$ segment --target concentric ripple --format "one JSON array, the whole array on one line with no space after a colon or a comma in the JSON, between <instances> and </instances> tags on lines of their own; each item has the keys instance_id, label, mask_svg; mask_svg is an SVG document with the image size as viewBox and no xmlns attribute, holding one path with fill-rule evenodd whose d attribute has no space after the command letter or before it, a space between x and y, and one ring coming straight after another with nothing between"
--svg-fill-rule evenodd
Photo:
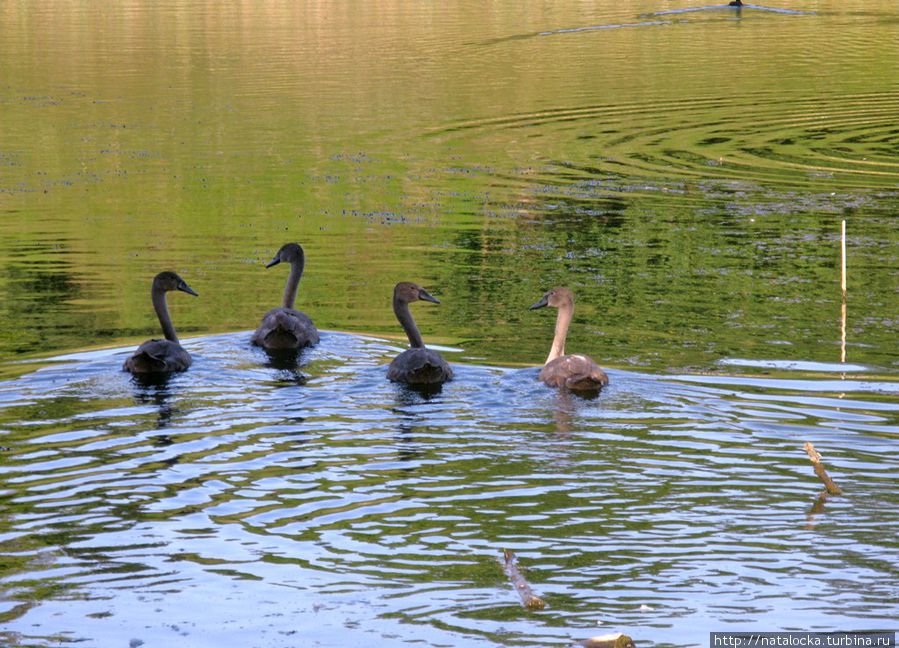
<instances>
[{"instance_id":1,"label":"concentric ripple","mask_svg":"<svg viewBox=\"0 0 899 648\"><path fill-rule=\"evenodd\" d=\"M886 626L896 613L896 571L891 555L899 522L892 450L899 433L897 383L857 374L819 381L797 371L791 380L734 376L651 376L613 370L611 387L594 401L555 393L537 384L534 370L458 365L457 379L429 398L387 383L384 365L397 348L378 339L331 333L295 367L274 367L239 334L194 339L187 344L196 361L190 371L160 385L137 384L119 370L124 349L58 357L58 363L0 386L4 518L0 547L4 560L6 642L86 641L91 645L121 645L130 640L210 647L245 637L252 645L423 644L438 646L561 645L604 629L625 631L645 643L704 644L708 626L792 628L800 617L808 630ZM516 551L548 609L536 615L522 610L497 561L502 547ZM803 441L813 441L847 495L825 501L802 449Z\"/></svg>"},{"instance_id":2,"label":"concentric ripple","mask_svg":"<svg viewBox=\"0 0 899 648\"><path fill-rule=\"evenodd\" d=\"M896 189L899 178L899 133L894 116L899 113L899 92L883 92L862 95L800 98L764 93L749 96L694 98L673 101L614 104L565 108L477 121L465 121L436 129L429 135L443 142L461 138L494 138L531 136L551 143L552 157L545 159L549 169L571 180L578 177L606 179L611 188L630 190L690 189L690 183L715 181L739 188L813 189L824 185L849 190Z\"/></svg>"}]
</instances>

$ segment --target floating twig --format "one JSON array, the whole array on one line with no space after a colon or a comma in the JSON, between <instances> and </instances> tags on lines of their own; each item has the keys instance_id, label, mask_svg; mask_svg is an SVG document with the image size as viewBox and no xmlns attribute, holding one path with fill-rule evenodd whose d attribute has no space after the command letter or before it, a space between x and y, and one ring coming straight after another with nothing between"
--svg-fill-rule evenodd
<instances>
[{"instance_id":1,"label":"floating twig","mask_svg":"<svg viewBox=\"0 0 899 648\"><path fill-rule=\"evenodd\" d=\"M577 643L576 646L580 646L584 648L635 648L635 644L631 637L620 633L610 634L598 636L583 640Z\"/></svg>"},{"instance_id":2,"label":"floating twig","mask_svg":"<svg viewBox=\"0 0 899 648\"><path fill-rule=\"evenodd\" d=\"M821 460L821 455L815 449L812 443L806 442L804 447L813 465L815 473L824 484L828 494L833 495L839 495L843 492L841 488L835 484L827 473Z\"/></svg>"},{"instance_id":3,"label":"floating twig","mask_svg":"<svg viewBox=\"0 0 899 648\"><path fill-rule=\"evenodd\" d=\"M521 598L523 606L529 610L540 610L545 608L545 603L540 597L536 596L519 569L516 555L511 550L503 549L504 565L507 575Z\"/></svg>"}]
</instances>

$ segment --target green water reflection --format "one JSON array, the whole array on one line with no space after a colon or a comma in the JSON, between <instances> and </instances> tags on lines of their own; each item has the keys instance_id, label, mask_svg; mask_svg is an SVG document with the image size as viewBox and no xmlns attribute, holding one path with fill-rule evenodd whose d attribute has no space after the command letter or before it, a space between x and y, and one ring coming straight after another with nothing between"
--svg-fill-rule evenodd
<instances>
[{"instance_id":1,"label":"green water reflection","mask_svg":"<svg viewBox=\"0 0 899 648\"><path fill-rule=\"evenodd\" d=\"M807 15L709 10L643 25L637 16L660 9L648 1L605 6L456 3L273 3L222 7L199 3L123 5L6 3L0 10L0 325L0 358L141 339L157 329L147 296L150 279L162 267L179 271L203 298L171 305L181 335L250 329L281 294L283 276L261 266L285 240L298 240L307 248L308 263L298 302L320 328L398 334L388 301L393 283L410 278L428 287L444 304L418 314L427 339L460 343L467 357L494 363L541 362L552 330L548 318L523 310L550 284L568 284L580 298L571 344L612 366L709 368L719 357L839 359L838 226L847 218L850 236L848 359L887 368L896 365L897 255L899 68L894 9L890 2L803 2Z\"/></svg>"}]
</instances>

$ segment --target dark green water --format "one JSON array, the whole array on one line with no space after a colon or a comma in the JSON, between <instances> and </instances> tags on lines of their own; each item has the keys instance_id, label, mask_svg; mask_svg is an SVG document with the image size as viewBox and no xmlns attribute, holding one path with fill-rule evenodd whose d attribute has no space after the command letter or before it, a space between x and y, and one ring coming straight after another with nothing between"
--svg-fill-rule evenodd
<instances>
[{"instance_id":1,"label":"dark green water","mask_svg":"<svg viewBox=\"0 0 899 648\"><path fill-rule=\"evenodd\" d=\"M739 10L693 4L271 3L222 7L196 3L9 3L0 5L0 472L3 641L26 646L81 640L83 645L239 645L559 645L605 631L627 631L641 644L704 645L710 630L859 629L894 627L899 610L894 442L899 434L899 232L899 14L891 2L784 2ZM247 346L248 332L280 297L285 272L262 266L287 240L303 243L308 261L297 304L328 334L298 371L277 370ZM401 348L389 294L397 280L417 280L442 301L414 310L427 341L445 345L459 378L427 401L387 385L383 366ZM588 353L610 370L613 385L596 400L564 399L534 383L553 331L550 315L525 309L551 285L568 285L579 299L568 348ZM167 385L142 388L117 371L126 352L158 329L147 295L151 278L161 269L176 269L201 295L170 299L173 318L197 364ZM504 546L517 551L548 611L522 611L495 558ZM801 448L812 440L847 493L811 512L820 487ZM840 223L847 224L848 273L845 345L841 342Z\"/></svg>"}]
</instances>

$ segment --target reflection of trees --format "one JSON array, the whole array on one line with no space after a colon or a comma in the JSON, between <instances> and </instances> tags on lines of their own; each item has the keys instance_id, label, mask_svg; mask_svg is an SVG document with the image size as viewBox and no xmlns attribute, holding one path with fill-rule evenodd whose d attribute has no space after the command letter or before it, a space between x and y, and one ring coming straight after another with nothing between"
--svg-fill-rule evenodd
<instances>
[{"instance_id":1,"label":"reflection of trees","mask_svg":"<svg viewBox=\"0 0 899 648\"><path fill-rule=\"evenodd\" d=\"M66 599L86 581L109 571L133 575L149 569L141 563L127 559L130 547L117 541L110 545L103 541L105 535L131 526L144 517L145 499L134 491L134 480L142 470L127 467L133 457L127 450L144 429L167 429L174 411L170 402L171 392L165 383L134 385L134 401L156 407L155 415L132 417L126 427L114 407L133 405L130 398L111 400L89 393L76 392L36 399L34 403L0 409L0 424L7 432L8 448L0 449L9 477L0 498L0 525L6 533L0 544L8 604L0 620L13 622L44 601ZM152 439L155 447L172 443L170 435L162 433ZM0 644L19 644L0 630ZM71 457L77 460L73 465L64 465Z\"/></svg>"},{"instance_id":2,"label":"reflection of trees","mask_svg":"<svg viewBox=\"0 0 899 648\"><path fill-rule=\"evenodd\" d=\"M0 268L3 275L3 298L0 302L0 356L39 351L60 346L58 339L61 333L69 335L71 345L84 330L71 322L74 311L69 304L81 295L81 289L74 279L74 269L70 263L59 259L59 251L48 243L31 243L5 252L13 259Z\"/></svg>"},{"instance_id":3,"label":"reflection of trees","mask_svg":"<svg viewBox=\"0 0 899 648\"><path fill-rule=\"evenodd\" d=\"M281 286L264 276L258 263L288 238L307 243L309 262L299 298L322 328L395 333L388 295L398 279L416 279L448 298L442 310L422 315L423 330L450 338L471 338L472 352L491 359L533 362L543 347L543 333L516 310L550 283L569 283L580 296L580 318L594 330L571 331L612 361L684 362L731 353L777 354L769 339L795 343L789 355L819 353L814 346L834 339L829 316L834 205L827 197L810 203L805 190L854 192L845 202L862 206L850 225L865 258L853 258L858 303L877 305L875 320L861 324L876 348L895 334L896 282L882 270L895 258L894 195L875 197L869 189L893 191L895 143L870 115L871 131L855 120L890 95L855 96L847 86L827 90L851 103L829 102L846 119L783 119L796 125L756 132L740 115L771 90L767 74L736 75L727 56L705 60L702 75L671 75L671 66L647 63L644 29L623 29L584 48L522 30L522 24L591 25L593 5L493 7L475 23L455 11L447 21L428 21L393 0L347 11L305 11L290 3L262 10L243 4L225 11L199 2L152 15L118 8L95 16L64 9L38 13L31 2L9 5L0 32L8 61L27 61L40 49L40 60L10 69L9 87L26 87L34 74L55 94L4 101L3 163L4 235L0 239L1 354L93 344L101 333L113 338L156 330L147 299L148 278L164 266L181 271L204 295L195 304L171 304L180 333L250 329L278 298ZM803 82L767 112L763 101L753 107L761 125L774 115L802 117L810 99L791 100ZM809 178L808 156L852 159L835 179ZM716 160L728 149L778 164L745 172ZM730 177L779 182L798 191L754 197L746 183L727 184ZM895 39L874 39L865 54L873 61L895 59ZM520 47L540 47L551 42L553 56L522 61ZM358 39L359 28L386 14L390 24ZM595 64L614 59L626 64L617 74L598 74ZM51 238L75 249L60 254L42 242ZM290 39L272 38L288 23L300 30ZM144 46L109 53L109 43L134 43ZM357 63L373 44L386 55ZM84 29L101 30L108 39L83 39ZM774 43L784 61L796 43ZM418 33L428 50L396 34ZM106 101L110 97L155 97L157 101ZM872 66L873 74L888 80L891 66ZM69 305L85 297L96 300L83 311ZM39 323L32 316L45 305L54 309ZM248 46L260 54L251 61L240 55ZM81 91L63 91L77 75ZM89 277L79 295L77 276Z\"/></svg>"},{"instance_id":4,"label":"reflection of trees","mask_svg":"<svg viewBox=\"0 0 899 648\"><path fill-rule=\"evenodd\" d=\"M480 228L455 233L453 240L456 250L440 281L445 289L448 330L459 331L469 355L501 361L536 363L542 359L552 328L522 310L551 285L568 285L575 291L578 303L570 344L596 355L600 362L705 368L720 357L802 357L835 360L838 335L839 295L834 283L838 278L838 217L822 218L820 211L794 212L789 219L765 217L772 208L770 195L738 196L719 187L687 186L676 197L621 191L620 181L606 175L602 182L593 179L598 170L564 168L554 184L535 186L504 207L510 217L485 219ZM875 264L863 261L895 235L883 230L884 222L874 219L857 223L859 237L870 242L856 246L856 300L874 303L899 302L884 284Z\"/></svg>"}]
</instances>

